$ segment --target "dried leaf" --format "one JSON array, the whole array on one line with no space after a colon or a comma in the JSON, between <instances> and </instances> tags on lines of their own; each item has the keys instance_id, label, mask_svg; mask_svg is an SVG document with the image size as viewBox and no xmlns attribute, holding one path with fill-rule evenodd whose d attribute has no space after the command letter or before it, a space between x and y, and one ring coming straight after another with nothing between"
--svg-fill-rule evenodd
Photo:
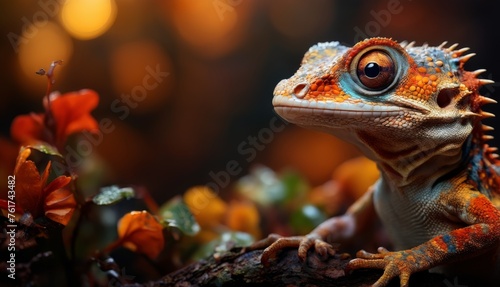
<instances>
[{"instance_id":1,"label":"dried leaf","mask_svg":"<svg viewBox=\"0 0 500 287\"><path fill-rule=\"evenodd\" d=\"M212 241L220 236L220 233L215 231L211 229L200 229L200 231L195 235L193 239L197 244L201 244L203 245L207 243Z\"/></svg>"},{"instance_id":2,"label":"dried leaf","mask_svg":"<svg viewBox=\"0 0 500 287\"><path fill-rule=\"evenodd\" d=\"M365 157L358 157L346 161L337 167L333 173L332 179L342 186L340 187L347 192L352 201L353 201L362 196L368 189L379 177L379 171L375 163Z\"/></svg>"},{"instance_id":3,"label":"dried leaf","mask_svg":"<svg viewBox=\"0 0 500 287\"><path fill-rule=\"evenodd\" d=\"M77 205L77 203L73 194L72 191L67 188L59 188L49 193L45 200L44 211L45 209L45 216L54 221L64 225L67 225L70 220ZM72 178L65 177L68 184ZM61 175L58 179L63 177Z\"/></svg>"},{"instance_id":4,"label":"dried leaf","mask_svg":"<svg viewBox=\"0 0 500 287\"><path fill-rule=\"evenodd\" d=\"M213 228L223 223L227 208L227 204L221 199L209 188L205 186L197 186L189 189L184 195L184 201L193 215L194 215L197 221L203 229L208 228Z\"/></svg>"},{"instance_id":5,"label":"dried leaf","mask_svg":"<svg viewBox=\"0 0 500 287\"><path fill-rule=\"evenodd\" d=\"M255 238L261 238L261 233L259 224L260 218L259 212L254 204L250 202L244 202L232 201L229 206L228 211L226 217L226 224L231 230L236 231L240 231L245 232L251 234Z\"/></svg>"},{"instance_id":6,"label":"dried leaf","mask_svg":"<svg viewBox=\"0 0 500 287\"><path fill-rule=\"evenodd\" d=\"M77 204L69 184L72 179L68 176L59 176L46 185L51 168L51 161L46 165L44 171L40 174L38 168L33 161L27 159L30 155L33 149L22 147L18 156L14 173L16 180L16 198L17 204L23 212L30 212L34 219L44 215L50 219L65 225L69 222Z\"/></svg>"},{"instance_id":7,"label":"dried leaf","mask_svg":"<svg viewBox=\"0 0 500 287\"><path fill-rule=\"evenodd\" d=\"M159 214L162 220L166 226L178 228L182 232L187 235L192 236L196 234L200 231L200 226L190 211L186 204L182 201L180 197L175 197L160 208Z\"/></svg>"},{"instance_id":8,"label":"dried leaf","mask_svg":"<svg viewBox=\"0 0 500 287\"><path fill-rule=\"evenodd\" d=\"M163 227L156 219L155 217L146 211L133 211L123 216L118 223L118 234L122 245L132 250L146 255L151 259L156 258L162 250L164 246Z\"/></svg>"},{"instance_id":9,"label":"dried leaf","mask_svg":"<svg viewBox=\"0 0 500 287\"><path fill-rule=\"evenodd\" d=\"M321 185L315 187L311 189L308 193L307 198L307 202L311 204L319 207L326 212L329 216L333 216L342 212L346 205L352 203L353 201L349 194L346 193L346 190L342 189L339 183L333 180L329 180Z\"/></svg>"},{"instance_id":10,"label":"dried leaf","mask_svg":"<svg viewBox=\"0 0 500 287\"><path fill-rule=\"evenodd\" d=\"M31 152L27 149L21 152L17 162L14 174L16 178L16 198L17 204L22 208L24 212L30 212L34 218L37 218L43 214L43 207L44 195L43 190L48 174L49 165L47 165L45 170L41 176L34 162L26 159L27 155Z\"/></svg>"},{"instance_id":11,"label":"dried leaf","mask_svg":"<svg viewBox=\"0 0 500 287\"><path fill-rule=\"evenodd\" d=\"M127 187L121 188L115 185L107 187L103 187L98 194L93 197L93 202L98 205L108 205L113 204L120 201L124 199L129 199L134 197L135 195L134 191L131 187Z\"/></svg>"}]
</instances>

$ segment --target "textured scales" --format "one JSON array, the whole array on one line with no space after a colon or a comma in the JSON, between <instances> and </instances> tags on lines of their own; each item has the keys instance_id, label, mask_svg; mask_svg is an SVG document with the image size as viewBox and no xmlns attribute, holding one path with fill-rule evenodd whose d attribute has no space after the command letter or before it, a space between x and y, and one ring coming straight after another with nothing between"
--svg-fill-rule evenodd
<instances>
[{"instance_id":1,"label":"textured scales","mask_svg":"<svg viewBox=\"0 0 500 287\"><path fill-rule=\"evenodd\" d=\"M384 269L384 275L372 286L385 286L393 277L400 277L400 286L408 286L410 274L431 268L444 273L474 276L486 281L500 274L497 259L500 243L500 167L495 150L485 143L492 137L483 133L493 129L481 124L481 119L494 116L481 110L482 105L496 102L479 94L479 87L493 81L476 77L486 70L464 71L464 63L475 54L465 54L468 48L457 49L456 44L446 48L446 42L436 47L425 45L416 47L413 43L398 43L388 38L371 38L358 43L350 49L336 42L316 44L307 52L298 71L291 78L280 82L274 92L273 104L278 114L288 121L304 127L325 131L357 145L365 155L376 162L382 176L364 196L351 206L345 215L327 220L306 236L284 238L273 235L253 247L267 247L262 256L263 263L268 264L283 247L299 247L299 257L306 259L307 250L314 247L317 252L333 254L331 243L352 238L378 215L398 251L390 252L381 247L375 255L362 250L348 265L347 269L370 268Z\"/></svg>"}]
</instances>

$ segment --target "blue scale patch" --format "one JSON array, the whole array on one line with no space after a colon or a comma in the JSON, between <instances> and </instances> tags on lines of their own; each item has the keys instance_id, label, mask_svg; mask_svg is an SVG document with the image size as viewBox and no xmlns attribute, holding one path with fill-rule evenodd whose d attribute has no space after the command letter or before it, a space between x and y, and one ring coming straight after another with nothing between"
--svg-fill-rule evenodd
<instances>
[{"instance_id":1,"label":"blue scale patch","mask_svg":"<svg viewBox=\"0 0 500 287\"><path fill-rule=\"evenodd\" d=\"M453 253L457 252L456 247L453 243L452 236L447 234L442 236L443 240L446 244L448 249L448 252Z\"/></svg>"}]
</instances>

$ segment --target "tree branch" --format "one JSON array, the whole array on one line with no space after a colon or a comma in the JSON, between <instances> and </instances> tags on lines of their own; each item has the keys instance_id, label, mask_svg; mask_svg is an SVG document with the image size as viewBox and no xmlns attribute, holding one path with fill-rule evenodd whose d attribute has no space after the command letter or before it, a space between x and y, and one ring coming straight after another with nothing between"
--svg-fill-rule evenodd
<instances>
[{"instance_id":1,"label":"tree branch","mask_svg":"<svg viewBox=\"0 0 500 287\"><path fill-rule=\"evenodd\" d=\"M296 248L282 251L278 259L272 262L271 266L263 267L260 261L262 250L244 252L240 249L234 249L221 256L215 255L187 266L170 274L155 282L150 282L143 285L148 287L165 286L295 286L371 286L382 274L382 270L358 270L345 276L344 268L349 259L339 255L323 260L314 252L310 252L306 262L301 262L298 257ZM470 282L466 285L462 279L452 278L447 278L443 275L425 272L412 275L410 286L426 286L430 287L439 286L480 286ZM400 286L396 278L389 286Z\"/></svg>"}]
</instances>

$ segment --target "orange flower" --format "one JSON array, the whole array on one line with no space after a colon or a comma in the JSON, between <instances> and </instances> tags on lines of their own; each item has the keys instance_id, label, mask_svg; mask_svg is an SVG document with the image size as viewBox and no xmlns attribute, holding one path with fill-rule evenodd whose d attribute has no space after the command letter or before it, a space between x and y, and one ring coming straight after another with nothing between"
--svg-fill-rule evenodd
<instances>
[{"instance_id":1,"label":"orange flower","mask_svg":"<svg viewBox=\"0 0 500 287\"><path fill-rule=\"evenodd\" d=\"M118 223L118 231L119 239L113 244L108 247L108 250L120 245L126 247L131 250L144 254L151 259L156 258L164 247L163 227L155 218L155 217L146 211L138 212L140 211L133 211L123 216Z\"/></svg>"},{"instance_id":2,"label":"orange flower","mask_svg":"<svg viewBox=\"0 0 500 287\"><path fill-rule=\"evenodd\" d=\"M85 89L76 92L72 92L62 95L58 93L52 93L44 99L45 114L33 114L17 116L14 120L11 126L11 137L23 145L27 145L37 141L44 141L52 144L61 149L69 135L86 130L90 131L94 131L98 129L98 125L96 121L89 113L97 106L99 99L97 93L92 90Z\"/></svg>"},{"instance_id":3,"label":"orange flower","mask_svg":"<svg viewBox=\"0 0 500 287\"><path fill-rule=\"evenodd\" d=\"M24 148L19 154L14 172L16 183L16 201L19 208L24 212L30 212L34 218L45 216L52 220L64 225L68 223L76 207L76 201L70 188L71 177L65 176L59 176L47 185L51 163L49 162L41 174L33 161L27 159L31 153L31 148Z\"/></svg>"}]
</instances>

